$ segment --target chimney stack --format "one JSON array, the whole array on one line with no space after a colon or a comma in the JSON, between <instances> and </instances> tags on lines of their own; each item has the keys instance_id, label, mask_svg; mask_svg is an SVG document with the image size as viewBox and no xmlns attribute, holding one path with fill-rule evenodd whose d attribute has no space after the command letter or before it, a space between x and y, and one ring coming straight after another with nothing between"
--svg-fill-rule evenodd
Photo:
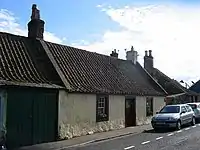
<instances>
[{"instance_id":1,"label":"chimney stack","mask_svg":"<svg viewBox=\"0 0 200 150\"><path fill-rule=\"evenodd\" d=\"M113 50L115 51L111 51L113 52L109 55L112 57L118 58L118 52L117 54L116 49Z\"/></svg>"},{"instance_id":2,"label":"chimney stack","mask_svg":"<svg viewBox=\"0 0 200 150\"><path fill-rule=\"evenodd\" d=\"M34 38L34 39L38 38L43 39L44 30L44 26L45 22L44 21L40 19L40 12L37 8L37 6L38 5L34 4L32 6L32 11L31 20L28 24L28 37L30 38Z\"/></svg>"},{"instance_id":3,"label":"chimney stack","mask_svg":"<svg viewBox=\"0 0 200 150\"><path fill-rule=\"evenodd\" d=\"M137 51L134 50L133 46L132 46L130 51L127 51L126 54L126 59L133 62L135 65L137 63L137 59L138 55Z\"/></svg>"},{"instance_id":4,"label":"chimney stack","mask_svg":"<svg viewBox=\"0 0 200 150\"><path fill-rule=\"evenodd\" d=\"M145 51L144 62L144 67L151 75L153 72L154 68L153 61L152 50L147 51ZM149 53L149 54L148 56L148 51Z\"/></svg>"}]
</instances>

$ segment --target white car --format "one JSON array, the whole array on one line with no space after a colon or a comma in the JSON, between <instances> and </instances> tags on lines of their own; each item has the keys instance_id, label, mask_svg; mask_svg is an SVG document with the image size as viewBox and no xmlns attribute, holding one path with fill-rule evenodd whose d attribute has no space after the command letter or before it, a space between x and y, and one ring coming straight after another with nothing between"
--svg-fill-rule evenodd
<instances>
[{"instance_id":1,"label":"white car","mask_svg":"<svg viewBox=\"0 0 200 150\"><path fill-rule=\"evenodd\" d=\"M200 102L195 102L193 103L187 103L190 107L191 105L191 107L193 110L195 114L195 117L199 122L200 118Z\"/></svg>"},{"instance_id":2,"label":"white car","mask_svg":"<svg viewBox=\"0 0 200 150\"><path fill-rule=\"evenodd\" d=\"M153 117L151 122L152 126L155 130L159 129L168 128L175 128L178 130L180 130L182 125L187 124L195 125L195 114L191 107L192 106L190 106L186 104L179 104L175 105L167 105L165 106Z\"/></svg>"}]
</instances>

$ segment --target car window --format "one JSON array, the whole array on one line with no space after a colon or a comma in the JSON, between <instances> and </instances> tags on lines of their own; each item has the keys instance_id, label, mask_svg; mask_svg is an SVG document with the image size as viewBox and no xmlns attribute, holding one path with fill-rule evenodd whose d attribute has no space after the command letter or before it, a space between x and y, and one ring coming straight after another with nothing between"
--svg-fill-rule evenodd
<instances>
[{"instance_id":1,"label":"car window","mask_svg":"<svg viewBox=\"0 0 200 150\"><path fill-rule=\"evenodd\" d=\"M186 113L187 111L187 110L185 106L181 106L181 112L185 111Z\"/></svg>"},{"instance_id":2,"label":"car window","mask_svg":"<svg viewBox=\"0 0 200 150\"><path fill-rule=\"evenodd\" d=\"M197 105L195 104L188 104L192 109L196 109L197 107Z\"/></svg>"},{"instance_id":3,"label":"car window","mask_svg":"<svg viewBox=\"0 0 200 150\"><path fill-rule=\"evenodd\" d=\"M159 113L179 113L180 111L180 106L168 106L170 105L163 107Z\"/></svg>"},{"instance_id":4,"label":"car window","mask_svg":"<svg viewBox=\"0 0 200 150\"><path fill-rule=\"evenodd\" d=\"M187 110L187 112L191 112L192 110L193 109L189 106L186 106Z\"/></svg>"}]
</instances>

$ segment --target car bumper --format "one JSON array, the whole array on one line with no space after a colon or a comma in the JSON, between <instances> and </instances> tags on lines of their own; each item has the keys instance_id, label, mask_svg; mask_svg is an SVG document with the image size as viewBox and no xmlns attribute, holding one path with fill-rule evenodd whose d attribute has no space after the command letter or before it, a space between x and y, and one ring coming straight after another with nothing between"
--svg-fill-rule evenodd
<instances>
[{"instance_id":1,"label":"car bumper","mask_svg":"<svg viewBox=\"0 0 200 150\"><path fill-rule=\"evenodd\" d=\"M177 123L177 121L152 121L151 123L153 128L175 128Z\"/></svg>"}]
</instances>

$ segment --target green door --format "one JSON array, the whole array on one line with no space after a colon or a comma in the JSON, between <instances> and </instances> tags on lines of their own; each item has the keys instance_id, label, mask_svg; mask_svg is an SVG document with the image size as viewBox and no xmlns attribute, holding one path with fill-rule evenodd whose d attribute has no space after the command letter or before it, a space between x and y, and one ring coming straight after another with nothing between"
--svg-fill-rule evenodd
<instances>
[{"instance_id":1,"label":"green door","mask_svg":"<svg viewBox=\"0 0 200 150\"><path fill-rule=\"evenodd\" d=\"M57 116L57 104L56 102L57 96L55 93L45 92L46 93L38 91L37 94L38 92L37 96L34 97L33 106L33 144L37 144L39 143L55 141L57 136L57 127L58 123Z\"/></svg>"},{"instance_id":2,"label":"green door","mask_svg":"<svg viewBox=\"0 0 200 150\"><path fill-rule=\"evenodd\" d=\"M33 89L29 88L25 89L8 89L7 114L7 143L10 148L16 148L14 147L24 146L54 141L56 140L57 132L57 94L54 90Z\"/></svg>"},{"instance_id":3,"label":"green door","mask_svg":"<svg viewBox=\"0 0 200 150\"><path fill-rule=\"evenodd\" d=\"M22 94L19 92L15 90L10 90L8 94L7 107L7 139L8 145L12 145L12 147L20 146L24 145L28 145L32 143L32 115L32 97L29 96L29 93L26 93Z\"/></svg>"}]
</instances>

